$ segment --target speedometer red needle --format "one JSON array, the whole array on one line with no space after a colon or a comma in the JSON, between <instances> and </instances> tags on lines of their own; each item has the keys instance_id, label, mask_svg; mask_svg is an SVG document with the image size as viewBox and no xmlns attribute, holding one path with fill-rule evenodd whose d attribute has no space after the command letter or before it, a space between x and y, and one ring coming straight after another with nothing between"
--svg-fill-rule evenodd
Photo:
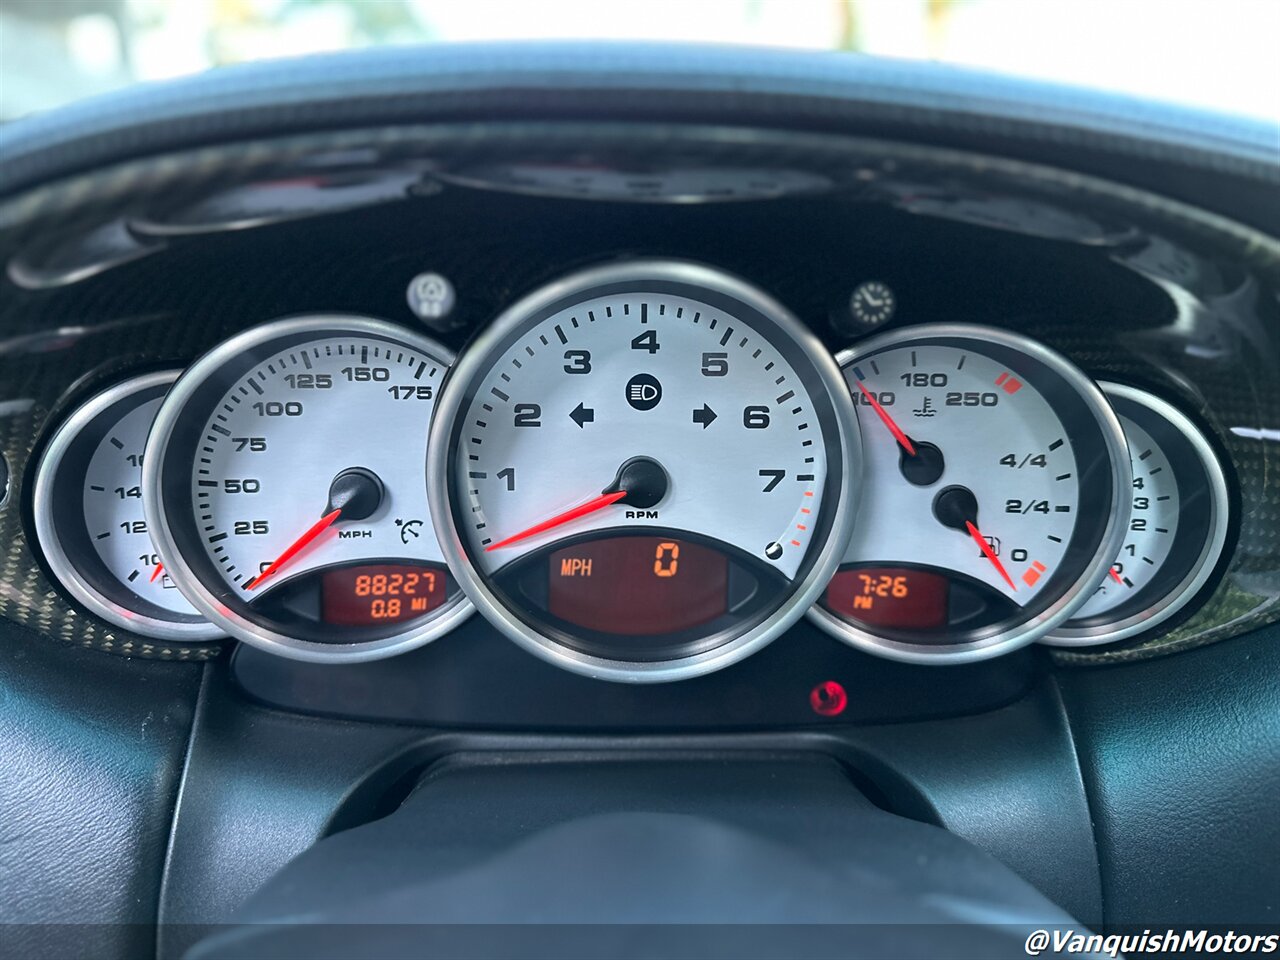
<instances>
[{"instance_id":1,"label":"speedometer red needle","mask_svg":"<svg viewBox=\"0 0 1280 960\"><path fill-rule=\"evenodd\" d=\"M253 590L260 586L263 581L273 574L319 536L333 523L340 517L342 510L336 509L327 514L314 524L292 544L285 550L261 573L246 585L246 589Z\"/></svg>"},{"instance_id":2,"label":"speedometer red needle","mask_svg":"<svg viewBox=\"0 0 1280 960\"><path fill-rule=\"evenodd\" d=\"M1016 586L1002 563L978 529L971 521L966 521L966 526L971 536L1002 577L1008 584L1016 593Z\"/></svg>"},{"instance_id":3,"label":"speedometer red needle","mask_svg":"<svg viewBox=\"0 0 1280 960\"><path fill-rule=\"evenodd\" d=\"M862 382L858 380L858 387L885 425L908 454L913 457L917 454L910 440L881 405L873 394L866 389Z\"/></svg>"},{"instance_id":4,"label":"speedometer red needle","mask_svg":"<svg viewBox=\"0 0 1280 960\"><path fill-rule=\"evenodd\" d=\"M567 523L617 502L627 496L626 489L603 494L495 543L489 545L485 548L487 553L531 537Z\"/></svg>"}]
</instances>

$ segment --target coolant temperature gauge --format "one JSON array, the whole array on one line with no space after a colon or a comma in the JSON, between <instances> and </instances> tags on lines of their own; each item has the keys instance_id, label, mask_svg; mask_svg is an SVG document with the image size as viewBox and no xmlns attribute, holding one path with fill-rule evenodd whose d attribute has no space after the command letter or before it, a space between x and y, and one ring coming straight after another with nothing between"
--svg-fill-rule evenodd
<instances>
[{"instance_id":1,"label":"coolant temperature gauge","mask_svg":"<svg viewBox=\"0 0 1280 960\"><path fill-rule=\"evenodd\" d=\"M838 357L856 407L867 459L862 510L842 563L811 615L822 628L847 642L893 658L931 662L981 659L1030 643L1066 619L1105 574L1119 546L1128 507L1128 464L1120 425L1097 387L1081 372L1040 344L997 329L929 324L872 338Z\"/></svg>"}]
</instances>

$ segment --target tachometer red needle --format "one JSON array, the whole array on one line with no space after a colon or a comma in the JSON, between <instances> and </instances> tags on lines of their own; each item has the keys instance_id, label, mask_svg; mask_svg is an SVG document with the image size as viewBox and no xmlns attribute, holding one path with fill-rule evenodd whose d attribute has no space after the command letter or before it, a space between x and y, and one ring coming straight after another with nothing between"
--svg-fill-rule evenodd
<instances>
[{"instance_id":1,"label":"tachometer red needle","mask_svg":"<svg viewBox=\"0 0 1280 960\"><path fill-rule=\"evenodd\" d=\"M277 557L264 571L246 585L246 589L253 590L260 586L263 581L273 574L321 534L334 522L341 516L341 509L335 509L323 517L313 525L300 537Z\"/></svg>"},{"instance_id":2,"label":"tachometer red needle","mask_svg":"<svg viewBox=\"0 0 1280 960\"><path fill-rule=\"evenodd\" d=\"M1113 566L1109 571L1111 577L1119 584L1124 585L1124 581Z\"/></svg>"},{"instance_id":3,"label":"tachometer red needle","mask_svg":"<svg viewBox=\"0 0 1280 960\"><path fill-rule=\"evenodd\" d=\"M149 582L155 582L160 577L164 570L163 563L157 563L149 580Z\"/></svg>"},{"instance_id":4,"label":"tachometer red needle","mask_svg":"<svg viewBox=\"0 0 1280 960\"><path fill-rule=\"evenodd\" d=\"M603 494L549 519L541 522L507 538L489 545L485 548L487 552L504 547L544 532L601 509L622 499L627 496L627 491L623 490Z\"/></svg>"},{"instance_id":5,"label":"tachometer red needle","mask_svg":"<svg viewBox=\"0 0 1280 960\"><path fill-rule=\"evenodd\" d=\"M966 520L966 526L971 536L980 548L983 553L991 562L1012 590L1016 591L1016 586L1002 563L978 529L972 522Z\"/></svg>"},{"instance_id":6,"label":"tachometer red needle","mask_svg":"<svg viewBox=\"0 0 1280 960\"><path fill-rule=\"evenodd\" d=\"M881 405L873 394L866 389L862 382L858 380L858 387L862 393L898 442L908 454L914 457L916 453L915 449L910 440Z\"/></svg>"}]
</instances>

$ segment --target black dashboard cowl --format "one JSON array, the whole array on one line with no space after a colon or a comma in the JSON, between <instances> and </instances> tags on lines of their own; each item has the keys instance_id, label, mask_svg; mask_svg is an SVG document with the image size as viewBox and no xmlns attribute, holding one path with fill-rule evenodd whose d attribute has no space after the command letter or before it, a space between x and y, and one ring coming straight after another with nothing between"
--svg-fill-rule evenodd
<instances>
[{"instance_id":1,"label":"black dashboard cowl","mask_svg":"<svg viewBox=\"0 0 1280 960\"><path fill-rule=\"evenodd\" d=\"M250 138L361 126L472 120L599 119L721 124L879 136L1051 164L1136 185L1223 213L1273 233L1280 233L1280 129L1275 125L1122 96L932 64L843 55L714 46L562 42L398 47L256 63L88 99L47 115L26 118L0 129L0 197L44 182L152 154Z\"/></svg>"}]
</instances>

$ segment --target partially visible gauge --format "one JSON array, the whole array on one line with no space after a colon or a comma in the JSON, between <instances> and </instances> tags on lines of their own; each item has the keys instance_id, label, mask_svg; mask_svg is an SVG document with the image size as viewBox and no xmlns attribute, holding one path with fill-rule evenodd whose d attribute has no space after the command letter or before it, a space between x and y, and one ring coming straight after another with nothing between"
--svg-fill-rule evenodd
<instances>
[{"instance_id":1,"label":"partially visible gauge","mask_svg":"<svg viewBox=\"0 0 1280 960\"><path fill-rule=\"evenodd\" d=\"M1132 469L1132 509L1124 542L1108 575L1072 619L1044 638L1044 642L1065 647L1111 643L1145 631L1165 622L1195 597L1211 575L1226 541L1229 517L1227 485L1220 462L1200 430L1180 411L1148 392L1121 384L1101 383L1120 419L1128 439Z\"/></svg>"},{"instance_id":2,"label":"partially visible gauge","mask_svg":"<svg viewBox=\"0 0 1280 960\"><path fill-rule=\"evenodd\" d=\"M33 503L36 534L47 561L57 580L83 605L112 624L141 635L173 642L202 642L222 636L222 631L199 615L160 566L144 518L140 487L144 446L156 412L177 371L162 371L136 377L100 392L77 409L55 432L37 464Z\"/></svg>"},{"instance_id":3,"label":"partially visible gauge","mask_svg":"<svg viewBox=\"0 0 1280 960\"><path fill-rule=\"evenodd\" d=\"M867 469L858 523L840 569L810 614L820 627L850 644L890 658L921 662L970 661L994 656L1034 641L1070 617L1102 578L1120 545L1127 521L1129 472L1123 432L1099 388L1067 361L1038 343L997 329L937 323L873 337L839 356L866 439Z\"/></svg>"},{"instance_id":4,"label":"partially visible gauge","mask_svg":"<svg viewBox=\"0 0 1280 960\"><path fill-rule=\"evenodd\" d=\"M473 609L451 578L434 535L424 481L428 423L452 354L439 344L387 322L348 316L316 316L276 321L235 336L204 356L175 384L158 415L146 452L143 491L147 518L163 562L197 609L238 639L294 659L360 661L393 655L431 640L467 616Z\"/></svg>"},{"instance_id":5,"label":"partially visible gauge","mask_svg":"<svg viewBox=\"0 0 1280 960\"><path fill-rule=\"evenodd\" d=\"M838 369L814 338L780 305L741 281L704 266L665 261L638 261L585 270L530 295L507 310L466 353L453 373L432 429L428 468L439 538L458 578L484 614L519 645L561 667L598 678L637 682L672 681L720 669L761 648L804 613L837 564L852 523L861 468L857 427Z\"/></svg>"}]
</instances>

